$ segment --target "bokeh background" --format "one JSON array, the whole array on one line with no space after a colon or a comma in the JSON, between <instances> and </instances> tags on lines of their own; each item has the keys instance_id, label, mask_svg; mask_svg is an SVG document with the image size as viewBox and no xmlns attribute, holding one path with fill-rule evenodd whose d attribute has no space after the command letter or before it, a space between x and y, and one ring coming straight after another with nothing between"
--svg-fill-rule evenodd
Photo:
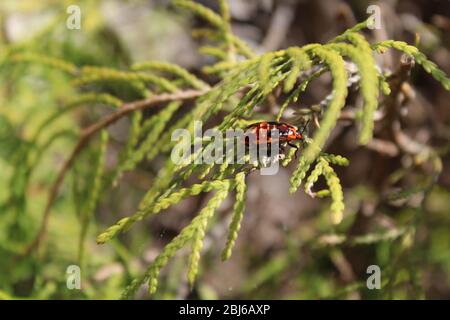
<instances>
[{"instance_id":1,"label":"bokeh background","mask_svg":"<svg viewBox=\"0 0 450 320\"><path fill-rule=\"evenodd\" d=\"M302 190L293 195L288 194L290 167L282 170L275 176L250 175L245 217L232 257L228 262L221 262L220 254L226 235L232 203L231 197L222 207L207 236L198 279L193 290L189 288L185 279L188 251L182 251L163 271L156 299L259 299L393 299L450 299L450 169L448 152L450 145L450 94L418 67L413 69L408 88L412 98L402 107L402 129L412 141L438 149L444 169L432 189L418 191L406 200L390 201L388 193L419 185L425 171L414 164L415 158L386 141L360 148L356 143L356 130L345 122L336 129L327 147L328 151L346 156L351 162L350 167L337 169L343 184L346 207L344 223L336 228L330 227L328 218L329 201L309 198ZM66 267L77 263L77 248L80 229L76 206L86 194L73 191L75 179L68 179L52 212L48 238L39 254L23 255L24 250L37 232L49 188L59 167L75 143L73 137L59 141L46 148L30 175L21 171L23 161L36 161L22 157L20 151L27 148L45 118L76 94L68 76L43 65L2 63L0 67L0 298L67 299L116 299L127 283L144 271L164 246L194 217L206 199L202 196L187 200L157 217L145 221L113 243L100 246L94 241L97 233L124 215L132 214L144 193L148 190L164 159L142 164L134 171L126 174L117 187L104 190L87 238L86 261L82 269L82 290L68 290L66 286ZM213 84L217 79L202 75L201 68L213 61L198 52L199 40L191 36L191 28L207 26L204 22L162 0L105 1L1 0L0 5L0 53L14 47L64 59L79 66L94 65L123 68L144 60L162 60L179 64ZM366 33L371 41L393 39L415 44L450 75L450 0L417 1L395 0L376 1L302 0L230 0L233 31L259 53L316 42L326 42L368 16L368 5L375 4L381 8L382 29ZM83 128L108 111L86 107L61 118L54 130ZM127 138L129 120L124 120L111 127L111 141L107 154L107 168L113 168L117 162L117 154ZM321 100L329 91L326 78L309 88L299 104L310 105ZM63 21L69 4L79 5L82 13L82 30L68 30ZM379 265L382 273L382 290L366 289L367 266ZM379 59L380 66L393 72L399 67L400 55L389 53ZM89 167L92 155L86 152L75 169L82 171ZM219 8L215 0L198 1L215 10ZM397 185L391 182L405 171L409 173ZM377 127L376 136L383 137L383 127ZM80 191L89 181L78 181ZM147 298L144 288L137 297Z\"/></svg>"}]
</instances>

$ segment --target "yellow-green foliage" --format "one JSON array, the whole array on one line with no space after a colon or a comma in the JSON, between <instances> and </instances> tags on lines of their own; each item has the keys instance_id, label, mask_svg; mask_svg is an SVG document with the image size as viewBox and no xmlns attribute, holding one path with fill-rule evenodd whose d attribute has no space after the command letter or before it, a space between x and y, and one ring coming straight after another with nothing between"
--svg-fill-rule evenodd
<instances>
[{"instance_id":1,"label":"yellow-green foliage","mask_svg":"<svg viewBox=\"0 0 450 320\"><path fill-rule=\"evenodd\" d=\"M221 15L194 1L176 0L175 4L205 19L213 29L195 30L195 35L210 40L200 51L216 57L217 64L205 67L205 72L218 75L222 80L212 87L181 67L166 62L150 61L136 64L128 70L91 66L78 67L59 59L36 54L13 51L6 53L2 60L4 64L15 63L36 63L56 68L68 74L74 85L89 91L48 118L39 129L35 139L40 139L42 133L62 114L79 106L100 104L112 106L119 110L132 100L155 97L161 93L178 93L190 89L199 91L198 99L193 99L193 107L184 114L177 115L184 101L176 99L158 107L151 117L145 119L140 110L133 113L127 142L122 150L117 167L112 172L112 181L117 182L124 171L133 170L141 161L151 161L159 155L167 157L174 144L170 139L174 129L187 128L192 134L195 120L205 121L222 111L225 115L216 128L222 131L232 128L242 128L242 124L252 122L255 107L274 97L274 90L282 86L287 96L276 116L276 120L283 120L284 111L299 99L301 93L307 90L309 83L324 73L329 73L333 81L329 100L318 111L310 107L298 124L305 123L310 114L315 113L318 118L318 126L305 132L307 136L299 157L295 159L294 148L290 149L282 163L284 167L293 161L296 166L290 178L290 193L297 191L304 179L306 193L317 198L331 197L330 214L332 224L339 224L343 219L344 199L342 186L332 165L347 166L349 161L342 156L323 153L323 148L336 124L345 105L349 86L346 60L352 61L358 68L359 86L364 103L360 119L359 143L368 144L373 136L375 110L378 106L379 89L384 94L389 94L389 87L385 78L376 68L373 51L381 53L390 47L409 54L449 91L450 79L414 47L402 42L387 40L371 46L359 32L367 26L367 20L326 44L314 44L256 55L247 44L232 34L229 24L229 8L224 0L220 1ZM105 243L146 217L157 214L189 197L211 192L215 193L207 204L189 224L168 243L142 276L134 280L124 293L123 298L131 298L141 285L148 282L150 294L157 290L159 272L179 250L190 243L191 249L187 279L192 286L198 273L201 252L208 224L220 205L232 190L237 190L227 240L222 255L223 260L230 258L243 219L247 187L245 177L248 172L259 169L259 164L231 164L226 162L216 165L188 164L176 166L168 159L140 203L135 213L121 219L96 237L99 244ZM107 184L103 183L105 154L107 145L107 131L103 130L93 182L82 220L82 233L80 237L80 257L88 224L102 191ZM19 196L24 197L33 157L35 151L25 150L25 166L19 174L25 177L14 188ZM106 91L104 86L111 83L128 88L132 92L125 98L119 98L111 91ZM313 192L312 188L322 175L328 189ZM201 150L191 158L200 157L212 142L203 143Z\"/></svg>"},{"instance_id":2,"label":"yellow-green foliage","mask_svg":"<svg viewBox=\"0 0 450 320\"><path fill-rule=\"evenodd\" d=\"M297 47L287 48L286 53L290 56L292 63L291 71L285 82L284 91L289 93L293 89L297 81L298 76L299 76L301 71L310 69L312 63L310 59L306 53L304 49L296 48Z\"/></svg>"},{"instance_id":3,"label":"yellow-green foliage","mask_svg":"<svg viewBox=\"0 0 450 320\"><path fill-rule=\"evenodd\" d=\"M227 260L231 255L233 247L238 235L241 226L241 222L244 216L245 204L246 187L245 180L245 174L241 172L236 175L236 196L235 203L233 209L232 219L229 228L229 232L227 242L225 247L222 253L222 259Z\"/></svg>"},{"instance_id":4,"label":"yellow-green foliage","mask_svg":"<svg viewBox=\"0 0 450 320\"><path fill-rule=\"evenodd\" d=\"M93 215L102 190L102 181L104 174L104 165L108 140L108 133L105 129L101 133L100 149L98 153L98 157L96 167L92 181L92 185L90 191L85 207L81 213L82 214L80 218L81 224L81 228L79 250L79 260L81 265L83 265L83 259L85 239L87 234L87 230L91 219Z\"/></svg>"},{"instance_id":5,"label":"yellow-green foliage","mask_svg":"<svg viewBox=\"0 0 450 320\"><path fill-rule=\"evenodd\" d=\"M172 64L164 62L156 61L147 61L149 62L144 62L136 64L132 67L133 70L138 71L157 71L173 75L182 80L185 84L194 88L200 89L209 88L208 84L199 79L195 76L187 71L183 68L177 65Z\"/></svg>"},{"instance_id":6,"label":"yellow-green foliage","mask_svg":"<svg viewBox=\"0 0 450 320\"><path fill-rule=\"evenodd\" d=\"M85 85L98 82L102 83L108 81L121 83L130 85L136 89L144 98L150 95L150 93L146 88L145 84L150 83L154 85L159 89L170 92L176 91L176 87L172 83L165 79L154 75L135 72L131 72L119 71L114 69L93 67L83 67L81 70L81 76L74 81L74 85Z\"/></svg>"},{"instance_id":7,"label":"yellow-green foliage","mask_svg":"<svg viewBox=\"0 0 450 320\"><path fill-rule=\"evenodd\" d=\"M373 49L380 53L384 53L385 50L389 48L393 48L405 53L413 57L418 64L422 65L425 71L432 75L437 81L441 83L446 90L450 90L450 78L441 70L438 67L435 63L427 59L428 58L415 47L404 42L400 41L391 40L387 40L382 42L372 45L372 49Z\"/></svg>"},{"instance_id":8,"label":"yellow-green foliage","mask_svg":"<svg viewBox=\"0 0 450 320\"><path fill-rule=\"evenodd\" d=\"M158 256L150 267L141 278L133 281L131 285L127 288L123 294L123 298L132 297L141 284L148 281L149 287L149 292L152 293L156 292L158 282L157 279L161 268L165 266L170 258L174 256L177 251L183 247L190 241L194 239L197 243L195 249L193 246L193 250L200 250L202 245L198 246L198 236L199 228L205 228L208 221L213 215L216 210L227 196L231 187L231 183L224 183L222 187L218 190L214 196L208 203L192 221L189 225L182 230L179 235L174 238L163 250ZM196 266L194 265L195 269L190 268L190 280L196 274ZM198 259L197 255L194 260Z\"/></svg>"},{"instance_id":9,"label":"yellow-green foliage","mask_svg":"<svg viewBox=\"0 0 450 320\"><path fill-rule=\"evenodd\" d=\"M338 39L347 40L352 45L341 43L329 45L342 55L347 56L356 64L359 70L361 91L364 101L364 105L362 115L362 127L360 137L360 144L366 144L372 139L373 125L373 116L378 104L379 76L375 67L376 66L370 46L362 35L355 33L347 33L343 37Z\"/></svg>"},{"instance_id":10,"label":"yellow-green foliage","mask_svg":"<svg viewBox=\"0 0 450 320\"><path fill-rule=\"evenodd\" d=\"M194 185L188 188L183 188L176 192L170 194L166 194L161 200L154 202L156 203L144 201L148 199L146 196L139 207L139 211L131 217L127 217L122 219L98 236L97 241L99 243L103 243L109 240L123 230L130 227L133 223L142 219L147 215L159 213L160 211L178 203L182 200L188 197L197 195L203 192L208 192L212 190L218 190L223 189L225 185L230 185L228 180L221 181L220 179L215 181L206 181L202 183Z\"/></svg>"},{"instance_id":11,"label":"yellow-green foliage","mask_svg":"<svg viewBox=\"0 0 450 320\"><path fill-rule=\"evenodd\" d=\"M180 107L181 103L177 102L172 102L165 108L156 115L150 118L140 125L141 117L133 118L129 137L125 148L120 158L120 162L117 169L114 181L116 184L118 177L119 179L123 172L132 170L140 162L146 157L148 160L152 160L154 156L156 156L158 151L154 151L154 146L159 139L167 123L175 111ZM142 143L138 146L137 145L140 139L143 139ZM135 113L139 115L141 113Z\"/></svg>"},{"instance_id":12,"label":"yellow-green foliage","mask_svg":"<svg viewBox=\"0 0 450 320\"><path fill-rule=\"evenodd\" d=\"M331 196L332 202L330 209L331 213L331 220L333 224L338 224L342 221L344 208L343 193L339 179L330 164L333 164L342 166L346 166L350 163L345 157L327 154L320 155L314 168L310 173L305 183L305 192L313 197L317 197L322 198L327 196ZM328 189L322 190L316 193L312 192L312 188L321 175L324 177L328 186Z\"/></svg>"},{"instance_id":13,"label":"yellow-green foliage","mask_svg":"<svg viewBox=\"0 0 450 320\"><path fill-rule=\"evenodd\" d=\"M11 62L29 62L36 63L49 66L60 70L68 73L72 75L77 75L78 69L76 66L61 59L45 56L40 54L32 53L21 53L19 54L14 54L9 58Z\"/></svg>"},{"instance_id":14,"label":"yellow-green foliage","mask_svg":"<svg viewBox=\"0 0 450 320\"><path fill-rule=\"evenodd\" d=\"M317 58L328 66L333 79L333 97L322 119L320 128L314 136L313 141L307 147L302 156L310 163L316 158L333 128L334 128L340 114L340 110L343 108L347 94L347 73L344 64L343 58L337 52L326 49L322 47L314 47L307 51L312 57Z\"/></svg>"}]
</instances>

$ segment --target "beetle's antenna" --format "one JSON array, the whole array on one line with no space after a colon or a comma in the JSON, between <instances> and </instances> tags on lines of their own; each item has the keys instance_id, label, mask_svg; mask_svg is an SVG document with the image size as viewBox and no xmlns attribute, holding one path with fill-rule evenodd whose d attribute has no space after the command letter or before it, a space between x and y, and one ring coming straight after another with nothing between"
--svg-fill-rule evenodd
<instances>
[{"instance_id":1,"label":"beetle's antenna","mask_svg":"<svg viewBox=\"0 0 450 320\"><path fill-rule=\"evenodd\" d=\"M303 137L303 133L304 133L310 121L310 120L309 118L303 126L300 132L300 133L302 136ZM302 139L301 144L303 148L305 142L305 141L306 140ZM298 148L295 153L296 156L297 154Z\"/></svg>"},{"instance_id":2,"label":"beetle's antenna","mask_svg":"<svg viewBox=\"0 0 450 320\"><path fill-rule=\"evenodd\" d=\"M300 132L302 134L302 136L307 127L310 121L310 120L309 118L302 128Z\"/></svg>"}]
</instances>

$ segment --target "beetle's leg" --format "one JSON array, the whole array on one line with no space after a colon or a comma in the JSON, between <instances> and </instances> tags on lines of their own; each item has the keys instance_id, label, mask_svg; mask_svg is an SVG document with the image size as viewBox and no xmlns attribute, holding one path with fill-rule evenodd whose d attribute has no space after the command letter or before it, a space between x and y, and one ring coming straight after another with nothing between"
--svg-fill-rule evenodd
<instances>
[{"instance_id":1,"label":"beetle's leg","mask_svg":"<svg viewBox=\"0 0 450 320\"><path fill-rule=\"evenodd\" d=\"M297 145L293 144L290 142L288 142L288 145L296 149L295 152L295 157L297 160L297 154L299 147Z\"/></svg>"}]
</instances>

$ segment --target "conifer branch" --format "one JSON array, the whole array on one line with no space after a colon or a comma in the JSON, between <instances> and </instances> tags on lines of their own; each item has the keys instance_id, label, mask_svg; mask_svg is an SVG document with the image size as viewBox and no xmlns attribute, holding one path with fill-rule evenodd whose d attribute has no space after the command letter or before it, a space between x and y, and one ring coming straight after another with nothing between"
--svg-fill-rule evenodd
<instances>
[{"instance_id":1,"label":"conifer branch","mask_svg":"<svg viewBox=\"0 0 450 320\"><path fill-rule=\"evenodd\" d=\"M116 111L108 115L102 119L86 128L81 131L79 139L76 145L73 149L70 155L65 161L60 169L56 179L49 192L47 202L39 230L35 238L24 251L24 255L27 255L39 247L46 234L49 217L51 212L51 208L58 194L66 174L72 166L76 158L89 142L98 132L114 123L120 119L134 112L139 111L171 101L182 101L196 98L205 94L206 90L188 90L174 93L167 93L140 100L134 102L126 103Z\"/></svg>"}]
</instances>

